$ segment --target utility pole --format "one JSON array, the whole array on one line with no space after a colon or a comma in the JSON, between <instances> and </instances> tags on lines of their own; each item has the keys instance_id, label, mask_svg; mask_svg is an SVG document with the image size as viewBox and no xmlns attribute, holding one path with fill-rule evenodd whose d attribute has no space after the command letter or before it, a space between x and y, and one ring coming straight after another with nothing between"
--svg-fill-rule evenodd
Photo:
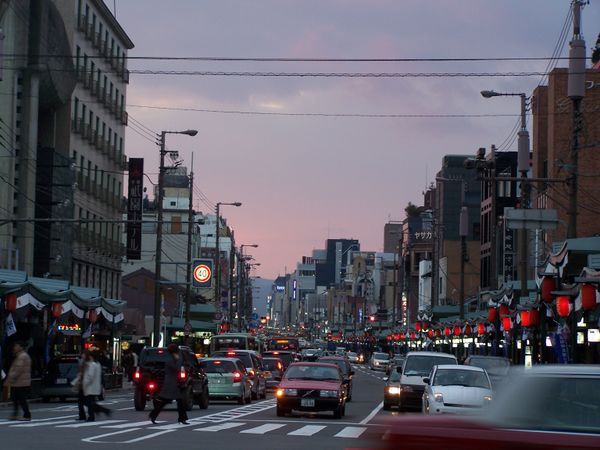
<instances>
[{"instance_id":1,"label":"utility pole","mask_svg":"<svg viewBox=\"0 0 600 450\"><path fill-rule=\"evenodd\" d=\"M221 310L220 278L221 276L220 265L220 251L219 247L220 223L220 207L221 203L219 201L216 205L216 226L215 249L215 292L214 290L215 308L220 314Z\"/></svg>"},{"instance_id":2,"label":"utility pole","mask_svg":"<svg viewBox=\"0 0 600 450\"><path fill-rule=\"evenodd\" d=\"M459 222L459 230L461 246L460 261L460 271L459 316L461 320L464 320L465 312L465 265L467 258L467 251L466 240L468 233L468 209L465 205L464 196L466 195L465 190L466 182L463 181L462 188L463 186L463 205L461 208Z\"/></svg>"},{"instance_id":3,"label":"utility pole","mask_svg":"<svg viewBox=\"0 0 600 450\"><path fill-rule=\"evenodd\" d=\"M569 191L568 219L567 238L577 238L577 232L578 161L579 141L579 136L582 126L581 104L585 93L585 43L581 31L581 7L584 2L580 0L573 0L572 4L573 12L573 37L570 42L569 63L568 88L568 96L572 101L573 105L572 128L572 134L570 154L570 163L569 167L570 175L568 183Z\"/></svg>"},{"instance_id":4,"label":"utility pole","mask_svg":"<svg viewBox=\"0 0 600 450\"><path fill-rule=\"evenodd\" d=\"M163 215L164 177L164 173L165 169L164 165L166 152L165 147L166 132L162 131L160 137L160 157L157 193L157 217L156 240L155 263L154 309L153 336L153 340L152 345L158 348L160 340L161 305L162 301L161 288L162 236Z\"/></svg>"},{"instance_id":5,"label":"utility pole","mask_svg":"<svg viewBox=\"0 0 600 450\"><path fill-rule=\"evenodd\" d=\"M195 226L193 222L193 187L194 183L193 162L193 154L192 152L191 167L189 178L189 194L188 217L187 242L186 290L185 309L185 321L186 325L190 323L191 292L191 286L192 282L191 278L192 266L192 237L194 232Z\"/></svg>"}]
</instances>

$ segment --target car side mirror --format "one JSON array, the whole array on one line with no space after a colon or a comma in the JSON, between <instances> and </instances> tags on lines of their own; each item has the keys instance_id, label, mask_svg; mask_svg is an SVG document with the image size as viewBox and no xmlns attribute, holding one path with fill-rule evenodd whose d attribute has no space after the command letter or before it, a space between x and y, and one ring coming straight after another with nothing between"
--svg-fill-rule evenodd
<instances>
[{"instance_id":1,"label":"car side mirror","mask_svg":"<svg viewBox=\"0 0 600 450\"><path fill-rule=\"evenodd\" d=\"M429 377L425 377L424 376L423 381L425 384L429 384L430 383L430 379Z\"/></svg>"},{"instance_id":2,"label":"car side mirror","mask_svg":"<svg viewBox=\"0 0 600 450\"><path fill-rule=\"evenodd\" d=\"M396 372L400 374L402 374L402 368L403 367L399 366L396 368Z\"/></svg>"}]
</instances>

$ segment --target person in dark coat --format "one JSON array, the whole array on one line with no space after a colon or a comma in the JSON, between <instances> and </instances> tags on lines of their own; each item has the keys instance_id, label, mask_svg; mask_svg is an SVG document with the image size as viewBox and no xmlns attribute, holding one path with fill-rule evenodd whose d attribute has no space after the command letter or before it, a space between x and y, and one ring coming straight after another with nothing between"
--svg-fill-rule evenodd
<instances>
[{"instance_id":1,"label":"person in dark coat","mask_svg":"<svg viewBox=\"0 0 600 450\"><path fill-rule=\"evenodd\" d=\"M176 400L178 413L178 422L187 425L188 418L183 401L183 395L182 390L179 384L179 375L181 368L179 349L177 345L173 343L166 346L170 356L165 363L165 369L164 382L161 390L155 400L155 408L149 413L149 418L154 424L163 407L172 400Z\"/></svg>"}]
</instances>

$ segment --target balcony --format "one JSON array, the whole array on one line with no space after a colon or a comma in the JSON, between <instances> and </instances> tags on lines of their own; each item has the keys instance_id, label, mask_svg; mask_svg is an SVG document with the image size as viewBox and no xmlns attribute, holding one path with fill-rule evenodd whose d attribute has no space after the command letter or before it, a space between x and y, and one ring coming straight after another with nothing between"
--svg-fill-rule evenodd
<instances>
[{"instance_id":1,"label":"balcony","mask_svg":"<svg viewBox=\"0 0 600 450\"><path fill-rule=\"evenodd\" d=\"M103 41L100 33L96 31L95 36L93 43L94 47L95 47L100 50L102 49L102 43Z\"/></svg>"},{"instance_id":2,"label":"balcony","mask_svg":"<svg viewBox=\"0 0 600 450\"><path fill-rule=\"evenodd\" d=\"M123 72L123 74L122 78L124 83L129 84L130 76L130 71L127 69L126 68Z\"/></svg>"},{"instance_id":3,"label":"balcony","mask_svg":"<svg viewBox=\"0 0 600 450\"><path fill-rule=\"evenodd\" d=\"M128 124L128 113L125 111L121 111L121 123L125 126L129 125Z\"/></svg>"},{"instance_id":4,"label":"balcony","mask_svg":"<svg viewBox=\"0 0 600 450\"><path fill-rule=\"evenodd\" d=\"M86 32L87 28L88 19L87 18L85 15L80 15L82 16L79 16L78 26L78 30L84 33Z\"/></svg>"},{"instance_id":5,"label":"balcony","mask_svg":"<svg viewBox=\"0 0 600 450\"><path fill-rule=\"evenodd\" d=\"M122 155L121 158L121 170L126 171L128 170L128 163L126 155Z\"/></svg>"},{"instance_id":6,"label":"balcony","mask_svg":"<svg viewBox=\"0 0 600 450\"><path fill-rule=\"evenodd\" d=\"M95 24L89 22L88 21L85 35L88 40L93 41L95 36Z\"/></svg>"}]
</instances>

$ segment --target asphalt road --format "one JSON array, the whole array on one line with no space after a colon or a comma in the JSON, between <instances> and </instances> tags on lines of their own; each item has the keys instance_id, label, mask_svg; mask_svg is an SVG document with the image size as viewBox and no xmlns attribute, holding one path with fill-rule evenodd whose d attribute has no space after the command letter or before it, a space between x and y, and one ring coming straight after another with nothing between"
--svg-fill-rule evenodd
<instances>
[{"instance_id":1,"label":"asphalt road","mask_svg":"<svg viewBox=\"0 0 600 450\"><path fill-rule=\"evenodd\" d=\"M271 393L266 400L253 401L250 405L239 405L234 402L211 402L208 410L201 410L196 406L189 414L189 425L178 424L175 404L169 405L159 417L156 426L147 419L149 408L144 412L135 411L133 407L133 390L129 388L111 392L102 404L113 410L112 417L97 416L96 422L77 422L77 402L57 403L31 403L33 420L29 422L8 421L11 408L0 409L0 441L2 450L54 450L95 448L100 450L115 447L134 450L171 449L184 450L195 448L226 450L273 449L331 450L367 447L374 448L386 432L379 422L384 417L394 413L382 411L384 376L383 372L374 372L363 366L356 366L352 401L347 403L345 416L337 421L331 413L311 414L295 413L291 416L277 418L275 411L275 401Z\"/></svg>"}]
</instances>

